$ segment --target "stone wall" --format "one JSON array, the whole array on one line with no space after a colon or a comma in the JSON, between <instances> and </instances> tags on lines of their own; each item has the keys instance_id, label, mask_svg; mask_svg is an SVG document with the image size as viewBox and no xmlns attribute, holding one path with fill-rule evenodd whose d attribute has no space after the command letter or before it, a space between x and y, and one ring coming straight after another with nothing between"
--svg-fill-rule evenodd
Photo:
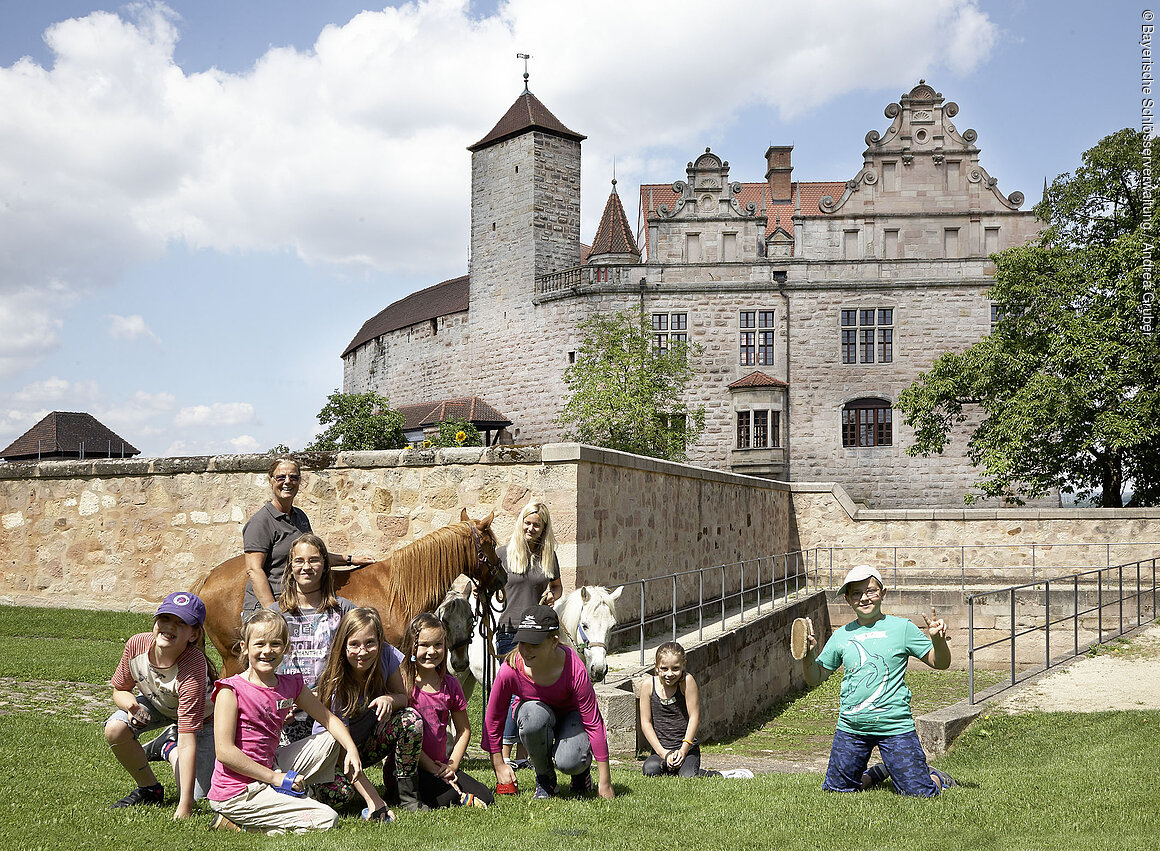
<instances>
[{"instance_id":1,"label":"stone wall","mask_svg":"<svg viewBox=\"0 0 1160 851\"><path fill-rule=\"evenodd\" d=\"M297 502L334 551L380 554L457 520L462 507L477 519L495 510L494 530L501 542L509 538L517 511L533 497L551 505L566 586L622 583L784 550L789 531L789 495L784 485L570 444L528 448L413 450L312 456L304 460L304 479ZM109 460L0 465L0 603L146 611L173 589L192 586L215 565L241 551L241 525L268 499L267 456L223 456L208 458ZM649 592L650 604L669 606L671 586ZM639 592L621 608L629 614L639 610Z\"/></svg>"}]
</instances>

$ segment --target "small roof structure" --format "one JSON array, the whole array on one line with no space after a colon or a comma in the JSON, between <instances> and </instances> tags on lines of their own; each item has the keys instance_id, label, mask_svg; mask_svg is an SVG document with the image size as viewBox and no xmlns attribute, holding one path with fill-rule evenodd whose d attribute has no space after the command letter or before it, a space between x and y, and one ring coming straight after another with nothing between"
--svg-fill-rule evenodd
<instances>
[{"instance_id":1,"label":"small roof structure","mask_svg":"<svg viewBox=\"0 0 1160 851\"><path fill-rule=\"evenodd\" d=\"M50 413L1 452L0 457L9 462L114 457L120 458L139 455L140 451L104 425L90 414L82 412L54 412Z\"/></svg>"},{"instance_id":2,"label":"small roof structure","mask_svg":"<svg viewBox=\"0 0 1160 851\"><path fill-rule=\"evenodd\" d=\"M363 345L387 333L425 321L469 310L469 276L463 275L434 285L409 295L391 304L365 322L342 353L343 357Z\"/></svg>"},{"instance_id":3,"label":"small roof structure","mask_svg":"<svg viewBox=\"0 0 1160 851\"><path fill-rule=\"evenodd\" d=\"M599 257L615 258L627 262L639 262L640 256L631 228L616 189L616 181L614 177L610 195L598 226L588 257L586 262L593 262Z\"/></svg>"},{"instance_id":4,"label":"small roof structure","mask_svg":"<svg viewBox=\"0 0 1160 851\"><path fill-rule=\"evenodd\" d=\"M729 384L727 388L731 390L761 387L788 387L788 383L772 377L760 371L755 371Z\"/></svg>"}]
</instances>

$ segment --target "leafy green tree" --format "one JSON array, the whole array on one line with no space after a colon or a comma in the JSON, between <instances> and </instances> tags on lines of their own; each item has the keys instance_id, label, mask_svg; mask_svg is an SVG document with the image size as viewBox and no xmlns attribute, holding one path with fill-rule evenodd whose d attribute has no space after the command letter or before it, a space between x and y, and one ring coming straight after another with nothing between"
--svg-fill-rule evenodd
<instances>
[{"instance_id":1,"label":"leafy green tree","mask_svg":"<svg viewBox=\"0 0 1160 851\"><path fill-rule=\"evenodd\" d=\"M432 441L433 445L440 447L481 446L482 442L480 432L471 422L461 419L453 419L438 423L438 434Z\"/></svg>"},{"instance_id":2,"label":"leafy green tree","mask_svg":"<svg viewBox=\"0 0 1160 851\"><path fill-rule=\"evenodd\" d=\"M310 451L349 451L395 449L404 447L406 443L402 429L404 416L389 407L388 399L376 393L346 394L336 390L328 397L327 402L318 415L318 422L326 427L305 450Z\"/></svg>"},{"instance_id":3,"label":"leafy green tree","mask_svg":"<svg viewBox=\"0 0 1160 851\"><path fill-rule=\"evenodd\" d=\"M1155 332L1155 284L1152 279L1153 239L1160 233L1155 179L1144 169L1146 138L1126 128L1107 137L1083 155L1082 166L1057 178L1033 211L1046 226L1038 243L1007 249L994 256L996 271L991 294L1001 317L991 334L962 353L946 353L899 396L898 406L916 434L911 456L943 452L952 430L966 419L968 405L977 405L984 417L969 437L967 452L980 473L976 485L984 495L1015 502L1044 497L1053 487L1111 508L1121 506L1125 485L1134 489L1132 504L1156 504L1160 499L1160 343Z\"/></svg>"},{"instance_id":4,"label":"leafy green tree","mask_svg":"<svg viewBox=\"0 0 1160 851\"><path fill-rule=\"evenodd\" d=\"M637 311L626 311L607 316L595 316L579 324L583 339L575 362L564 375L570 393L563 410L556 420L569 439L616 450L679 461L687 458L686 447L696 441L704 428L705 414L703 406L690 407L679 398L693 375L689 360L702 352L699 345L675 344L666 349L658 349L644 315Z\"/></svg>"}]
</instances>

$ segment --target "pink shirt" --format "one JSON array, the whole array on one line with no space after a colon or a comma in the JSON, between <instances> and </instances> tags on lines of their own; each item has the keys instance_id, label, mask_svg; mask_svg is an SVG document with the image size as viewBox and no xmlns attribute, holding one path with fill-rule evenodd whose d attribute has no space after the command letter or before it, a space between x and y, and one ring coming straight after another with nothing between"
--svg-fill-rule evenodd
<instances>
[{"instance_id":1,"label":"pink shirt","mask_svg":"<svg viewBox=\"0 0 1160 851\"><path fill-rule=\"evenodd\" d=\"M417 684L413 690L411 697L411 706L421 715L423 722L423 740L422 749L434 762L445 763L447 759L447 731L452 712L466 710L466 701L459 682L455 676L445 675L440 690L436 692L427 692Z\"/></svg>"},{"instance_id":2,"label":"pink shirt","mask_svg":"<svg viewBox=\"0 0 1160 851\"><path fill-rule=\"evenodd\" d=\"M233 742L247 757L264 766L272 768L282 729L304 687L302 674L277 675L278 685L273 689L251 683L241 673L215 684L211 697L214 701L222 688L232 689L238 702L238 718ZM208 799L215 801L229 800L243 791L255 779L239 773L223 765L220 760L215 763Z\"/></svg>"},{"instance_id":3,"label":"pink shirt","mask_svg":"<svg viewBox=\"0 0 1160 851\"><path fill-rule=\"evenodd\" d=\"M566 654L564 668L556 682L549 686L536 685L524 672L515 670L506 662L501 666L494 682L486 710L481 746L486 752L495 753L501 750L503 724L507 709L513 696L520 700L539 700L555 710L558 716L577 710L588 735L594 760L608 761L608 747L605 727L599 711L593 686L583 662L572 648L561 645Z\"/></svg>"}]
</instances>

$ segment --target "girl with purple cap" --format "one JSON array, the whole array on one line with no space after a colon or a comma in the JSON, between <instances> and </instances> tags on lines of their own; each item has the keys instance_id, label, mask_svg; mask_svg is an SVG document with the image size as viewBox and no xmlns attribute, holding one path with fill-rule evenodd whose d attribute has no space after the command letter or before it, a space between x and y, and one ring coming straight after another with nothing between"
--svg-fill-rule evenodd
<instances>
[{"instance_id":1,"label":"girl with purple cap","mask_svg":"<svg viewBox=\"0 0 1160 851\"><path fill-rule=\"evenodd\" d=\"M172 764L180 795L174 819L185 819L191 814L194 801L208 795L214 762L212 703L206 700L207 692L218 673L205 654L204 624L206 609L199 596L182 590L168 595L156 611L152 632L137 634L129 639L112 679L113 700L118 709L105 723L105 736L116 758L137 784L135 789L112 806L116 807L163 803L165 791L150 767L145 750L138 740L141 733L176 723L176 741L169 740L161 756Z\"/></svg>"}]
</instances>

